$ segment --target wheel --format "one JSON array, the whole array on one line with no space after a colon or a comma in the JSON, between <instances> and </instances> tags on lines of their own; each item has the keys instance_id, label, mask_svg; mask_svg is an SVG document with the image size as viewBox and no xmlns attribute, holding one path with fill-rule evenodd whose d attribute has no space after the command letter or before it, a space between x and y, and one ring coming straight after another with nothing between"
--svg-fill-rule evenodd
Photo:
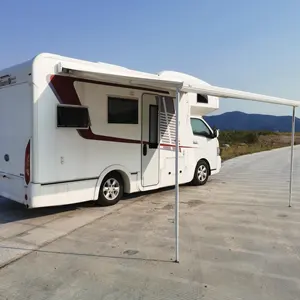
<instances>
[{"instance_id":1,"label":"wheel","mask_svg":"<svg viewBox=\"0 0 300 300\"><path fill-rule=\"evenodd\" d=\"M97 204L101 206L108 206L113 205L119 202L119 201L122 197L124 192L124 187L123 180L120 174L116 172L112 172L108 174L107 174L103 180L101 184L98 197Z\"/></svg>"},{"instance_id":2,"label":"wheel","mask_svg":"<svg viewBox=\"0 0 300 300\"><path fill-rule=\"evenodd\" d=\"M209 166L207 162L203 160L200 160L197 164L192 182L193 185L204 185L207 181L209 177Z\"/></svg>"}]
</instances>

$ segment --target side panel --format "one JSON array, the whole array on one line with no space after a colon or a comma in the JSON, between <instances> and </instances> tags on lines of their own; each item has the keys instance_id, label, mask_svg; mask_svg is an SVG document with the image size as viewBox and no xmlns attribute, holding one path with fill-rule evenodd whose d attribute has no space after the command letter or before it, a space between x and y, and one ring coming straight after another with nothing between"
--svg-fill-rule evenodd
<instances>
[{"instance_id":1,"label":"side panel","mask_svg":"<svg viewBox=\"0 0 300 300\"><path fill-rule=\"evenodd\" d=\"M24 173L25 151L28 142L32 137L32 113L33 109L32 90L28 83L24 83L10 87L7 87L0 89L0 195L25 204L25 199L26 189L24 179Z\"/></svg>"},{"instance_id":2,"label":"side panel","mask_svg":"<svg viewBox=\"0 0 300 300\"><path fill-rule=\"evenodd\" d=\"M98 179L104 170L108 169L113 165L120 165L128 174L132 174L140 179L141 167L141 107L140 102L141 96L144 91L99 84L94 82L64 77L62 83L51 77L56 72L55 67L58 61L51 58L42 57L36 60L34 65L35 103L35 125L36 142L33 150L37 152L34 165L35 183L40 184L54 184L64 182ZM91 129L83 130L78 130L74 128L56 128L56 112L58 104L84 105L88 107L91 121ZM108 124L108 96L133 99L139 103L139 115L138 124ZM138 185L136 181L125 187L126 192L138 191Z\"/></svg>"},{"instance_id":3,"label":"side panel","mask_svg":"<svg viewBox=\"0 0 300 300\"><path fill-rule=\"evenodd\" d=\"M175 99L170 97L161 97L160 104L160 142L161 148L160 155L161 177L161 186L167 186L174 185L175 181L175 123L176 119L175 104ZM185 183L189 181L194 171L195 166L194 161L194 151L192 143L192 134L189 122L189 107L188 100L183 94L179 106L179 142L180 146L179 159L179 170L180 172L179 177L180 183Z\"/></svg>"},{"instance_id":4,"label":"side panel","mask_svg":"<svg viewBox=\"0 0 300 300\"><path fill-rule=\"evenodd\" d=\"M140 172L140 137L141 133L139 124L107 124L107 99L108 95L129 97L129 91L125 91L121 89L87 83L75 82L74 87L81 104L89 107L89 111L91 122L91 126L90 130L77 130L73 128L56 128L56 109L58 102L54 95L42 99L39 103L38 116L39 116L38 127L38 145L39 157L38 182L43 183L67 181L98 177L105 168L115 164L124 166L131 172ZM125 139L123 143L118 142L118 139ZM131 143L126 141L126 139L136 141ZM63 103L64 99L60 99Z\"/></svg>"}]
</instances>

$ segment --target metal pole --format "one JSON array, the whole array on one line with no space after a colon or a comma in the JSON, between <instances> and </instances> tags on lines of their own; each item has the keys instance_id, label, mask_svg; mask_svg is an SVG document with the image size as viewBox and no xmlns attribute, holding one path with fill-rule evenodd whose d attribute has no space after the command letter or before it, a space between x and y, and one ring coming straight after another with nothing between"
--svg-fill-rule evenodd
<instances>
[{"instance_id":1,"label":"metal pole","mask_svg":"<svg viewBox=\"0 0 300 300\"><path fill-rule=\"evenodd\" d=\"M175 151L175 262L179 263L179 110L180 92L178 88L176 91L176 139L175 144L176 142Z\"/></svg>"},{"instance_id":2,"label":"metal pole","mask_svg":"<svg viewBox=\"0 0 300 300\"><path fill-rule=\"evenodd\" d=\"M290 167L290 174L289 191L289 207L291 207L292 194L292 190L293 172L293 166L294 150L294 146L295 128L295 107L293 107L292 124L292 129L291 146L291 150Z\"/></svg>"}]
</instances>

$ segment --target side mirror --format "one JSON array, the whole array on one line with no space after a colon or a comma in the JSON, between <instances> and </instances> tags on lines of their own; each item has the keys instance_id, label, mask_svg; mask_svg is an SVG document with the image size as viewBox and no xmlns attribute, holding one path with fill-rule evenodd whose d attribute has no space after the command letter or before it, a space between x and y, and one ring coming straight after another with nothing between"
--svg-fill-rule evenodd
<instances>
[{"instance_id":1,"label":"side mirror","mask_svg":"<svg viewBox=\"0 0 300 300\"><path fill-rule=\"evenodd\" d=\"M219 136L219 129L214 129L213 132L214 138L218 138Z\"/></svg>"}]
</instances>

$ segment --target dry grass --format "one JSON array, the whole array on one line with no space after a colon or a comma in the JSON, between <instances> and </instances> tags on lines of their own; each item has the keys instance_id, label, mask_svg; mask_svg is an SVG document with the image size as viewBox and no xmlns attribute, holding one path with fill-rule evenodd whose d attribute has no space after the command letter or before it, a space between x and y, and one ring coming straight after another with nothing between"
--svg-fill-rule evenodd
<instances>
[{"instance_id":1,"label":"dry grass","mask_svg":"<svg viewBox=\"0 0 300 300\"><path fill-rule=\"evenodd\" d=\"M222 161L227 160L238 156L260 152L274 149L289 146L291 142L291 133L272 133L240 132L225 132L220 138L220 142L222 150ZM300 144L300 134L296 132L295 140L295 144ZM227 144L231 147L222 147L223 144Z\"/></svg>"},{"instance_id":2,"label":"dry grass","mask_svg":"<svg viewBox=\"0 0 300 300\"><path fill-rule=\"evenodd\" d=\"M228 148L222 149L222 159L223 161L236 157L243 155L255 153L265 151L271 150L276 148L285 147L283 146L271 146L258 144L254 144L252 145L248 145L244 146L234 145L232 147Z\"/></svg>"}]
</instances>

